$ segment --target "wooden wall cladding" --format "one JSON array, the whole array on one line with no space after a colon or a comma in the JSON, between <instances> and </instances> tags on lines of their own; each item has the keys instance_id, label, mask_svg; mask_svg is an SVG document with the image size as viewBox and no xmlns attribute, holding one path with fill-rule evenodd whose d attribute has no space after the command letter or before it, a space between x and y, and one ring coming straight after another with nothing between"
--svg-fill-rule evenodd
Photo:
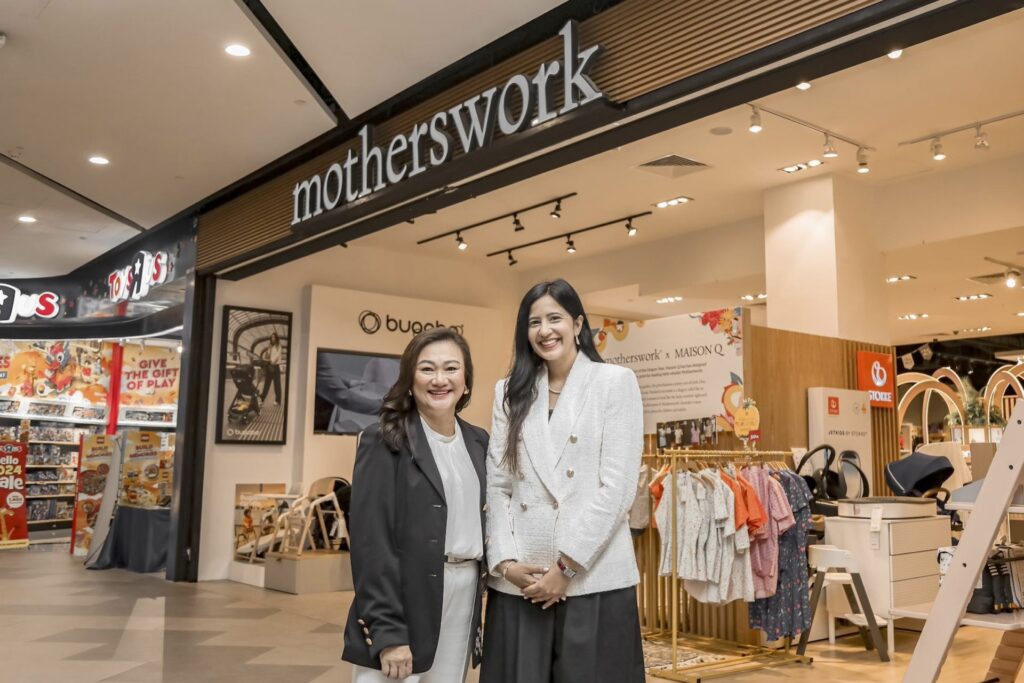
<instances>
[{"instance_id":1,"label":"wooden wall cladding","mask_svg":"<svg viewBox=\"0 0 1024 683\"><path fill-rule=\"evenodd\" d=\"M876 0L628 0L581 23L581 47L600 43L607 49L592 73L595 80L613 102L625 102L879 2ZM200 217L197 260L198 267L205 270L261 247L282 243L291 235L292 189L296 182L321 172L352 148L359 138L354 139ZM470 78L450 89L376 126L377 140L386 140L417 123L519 73L532 73L541 62L561 57L561 38L556 35L515 56Z\"/></svg>"},{"instance_id":2,"label":"wooden wall cladding","mask_svg":"<svg viewBox=\"0 0 1024 683\"><path fill-rule=\"evenodd\" d=\"M894 354L891 347L749 325L745 341L747 345L744 362L746 393L757 402L761 415L762 440L758 447L767 450L787 450L793 447L808 447L808 422L807 389L813 387L857 389L856 352L869 351ZM872 430L873 472L867 473L872 480L872 491L880 495L889 495L884 475L885 465L899 458L897 415L895 408L871 408Z\"/></svg>"}]
</instances>

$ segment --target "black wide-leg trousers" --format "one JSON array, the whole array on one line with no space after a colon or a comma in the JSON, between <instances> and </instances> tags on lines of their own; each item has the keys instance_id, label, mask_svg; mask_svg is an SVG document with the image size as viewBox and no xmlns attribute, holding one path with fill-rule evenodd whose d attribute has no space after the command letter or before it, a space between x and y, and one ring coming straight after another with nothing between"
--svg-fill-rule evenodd
<instances>
[{"instance_id":1,"label":"black wide-leg trousers","mask_svg":"<svg viewBox=\"0 0 1024 683\"><path fill-rule=\"evenodd\" d=\"M480 683L645 683L645 673L635 587L569 598L546 610L520 597L489 590Z\"/></svg>"}]
</instances>

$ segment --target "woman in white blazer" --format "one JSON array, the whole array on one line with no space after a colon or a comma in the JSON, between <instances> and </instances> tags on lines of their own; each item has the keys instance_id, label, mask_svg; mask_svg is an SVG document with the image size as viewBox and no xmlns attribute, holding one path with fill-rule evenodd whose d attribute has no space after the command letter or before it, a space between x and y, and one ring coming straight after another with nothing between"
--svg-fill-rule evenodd
<instances>
[{"instance_id":1,"label":"woman in white blazer","mask_svg":"<svg viewBox=\"0 0 1024 683\"><path fill-rule=\"evenodd\" d=\"M481 683L643 683L644 667L635 590L639 575L626 516L635 495L643 444L643 410L637 381L631 370L602 362L578 294L564 279L535 285L522 300L517 318L511 374L497 385L487 465L487 517L489 588Z\"/></svg>"}]
</instances>

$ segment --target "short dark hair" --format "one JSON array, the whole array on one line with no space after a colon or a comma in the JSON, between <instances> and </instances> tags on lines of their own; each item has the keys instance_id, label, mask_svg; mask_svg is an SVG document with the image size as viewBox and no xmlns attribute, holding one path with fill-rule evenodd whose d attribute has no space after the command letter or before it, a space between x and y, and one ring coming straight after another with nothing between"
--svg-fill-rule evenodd
<instances>
[{"instance_id":1,"label":"short dark hair","mask_svg":"<svg viewBox=\"0 0 1024 683\"><path fill-rule=\"evenodd\" d=\"M466 386L468 392L463 395L456 404L456 414L470 404L473 384L473 365L469 346L464 337L452 327L436 327L424 331L416 335L405 348L400 361L399 377L386 395L379 415L380 431L382 438L391 451L396 452L410 444L411 420L418 414L415 401L411 394L416 367L420 355L425 348L435 343L450 341L458 347L463 355Z\"/></svg>"}]
</instances>

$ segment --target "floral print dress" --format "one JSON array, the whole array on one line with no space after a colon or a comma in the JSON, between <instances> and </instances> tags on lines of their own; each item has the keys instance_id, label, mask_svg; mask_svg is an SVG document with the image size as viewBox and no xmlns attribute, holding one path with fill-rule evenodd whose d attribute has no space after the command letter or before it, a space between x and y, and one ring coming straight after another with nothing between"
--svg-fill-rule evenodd
<instances>
[{"instance_id":1,"label":"floral print dress","mask_svg":"<svg viewBox=\"0 0 1024 683\"><path fill-rule=\"evenodd\" d=\"M807 565L807 539L811 524L811 512L810 507L811 493L803 479L791 472L783 471L778 476L794 515L796 524L779 537L778 558L779 569L777 590L772 597L757 600L749 605L749 627L764 630L767 640L771 641L786 637L796 637L811 627L812 615L809 602L809 577Z\"/></svg>"}]
</instances>

